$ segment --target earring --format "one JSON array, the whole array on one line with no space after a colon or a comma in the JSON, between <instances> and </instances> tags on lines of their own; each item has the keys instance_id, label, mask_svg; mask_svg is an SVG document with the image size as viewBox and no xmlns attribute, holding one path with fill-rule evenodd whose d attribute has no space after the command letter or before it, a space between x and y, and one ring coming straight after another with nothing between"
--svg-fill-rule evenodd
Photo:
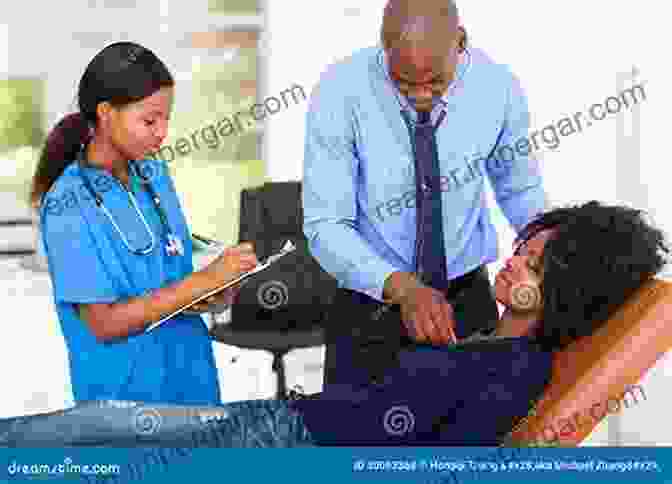
<instances>
[{"instance_id":1,"label":"earring","mask_svg":"<svg viewBox=\"0 0 672 484\"><path fill-rule=\"evenodd\" d=\"M510 303L513 310L521 312L529 312L534 311L540 308L542 303L542 296L539 286L531 282L522 282L514 285L510 291Z\"/></svg>"}]
</instances>

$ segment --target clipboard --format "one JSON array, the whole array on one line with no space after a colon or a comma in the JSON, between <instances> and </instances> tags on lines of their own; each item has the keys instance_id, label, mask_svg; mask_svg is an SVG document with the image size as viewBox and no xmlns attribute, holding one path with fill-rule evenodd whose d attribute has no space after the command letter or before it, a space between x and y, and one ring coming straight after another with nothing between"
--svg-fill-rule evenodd
<instances>
[{"instance_id":1,"label":"clipboard","mask_svg":"<svg viewBox=\"0 0 672 484\"><path fill-rule=\"evenodd\" d=\"M192 307L196 304L218 293L236 285L265 270L278 260L290 253L296 251L296 246L289 240L287 240L280 251L268 257L251 270L244 273L232 280L222 285L199 296L188 303L182 306L155 322L150 324L143 332L147 333L151 331L168 320Z\"/></svg>"}]
</instances>

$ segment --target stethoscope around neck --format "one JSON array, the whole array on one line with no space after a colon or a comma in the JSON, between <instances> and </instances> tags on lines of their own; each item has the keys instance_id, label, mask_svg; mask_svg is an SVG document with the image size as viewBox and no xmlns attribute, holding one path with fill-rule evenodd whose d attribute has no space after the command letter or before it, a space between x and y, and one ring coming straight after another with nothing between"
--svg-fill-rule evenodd
<instances>
[{"instance_id":1,"label":"stethoscope around neck","mask_svg":"<svg viewBox=\"0 0 672 484\"><path fill-rule=\"evenodd\" d=\"M77 158L79 173L84 185L94 199L97 206L103 212L118 234L127 250L136 255L150 255L156 247L156 238L131 191L120 183L127 194L129 200L150 238L149 244L142 248L133 248L104 202L102 195L95 191L88 176L83 169L86 164L86 145L82 144ZM174 233L171 228L165 211L157 194L148 178L141 174L134 161L129 160L129 169L142 180L141 185L148 191L161 222L167 240L166 249L168 255L184 255L184 249L181 241Z\"/></svg>"}]
</instances>

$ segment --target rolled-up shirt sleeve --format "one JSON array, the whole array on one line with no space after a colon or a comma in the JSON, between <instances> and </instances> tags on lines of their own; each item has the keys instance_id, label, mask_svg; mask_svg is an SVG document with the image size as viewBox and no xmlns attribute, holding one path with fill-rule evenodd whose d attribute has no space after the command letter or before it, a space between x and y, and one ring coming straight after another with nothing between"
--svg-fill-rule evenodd
<instances>
[{"instance_id":1,"label":"rolled-up shirt sleeve","mask_svg":"<svg viewBox=\"0 0 672 484\"><path fill-rule=\"evenodd\" d=\"M496 145L487 163L488 175L492 184L497 202L516 232L520 232L528 222L548 208L549 203L543 187L540 165L534 153L537 140L529 137L530 119L527 97L518 79L512 74L504 121Z\"/></svg>"},{"instance_id":2,"label":"rolled-up shirt sleeve","mask_svg":"<svg viewBox=\"0 0 672 484\"><path fill-rule=\"evenodd\" d=\"M98 303L111 303L119 299L119 292L115 287L84 217L76 210L67 210L62 213L50 209L49 199L41 211L40 227L53 287L54 298L57 303L87 304Z\"/></svg>"},{"instance_id":3,"label":"rolled-up shirt sleeve","mask_svg":"<svg viewBox=\"0 0 672 484\"><path fill-rule=\"evenodd\" d=\"M338 280L340 286L364 293L382 301L382 292L386 278L399 269L382 259L361 236L358 230L358 209L357 204L358 182L358 160L354 138L353 111L344 92L346 88L336 86L334 81L324 75L311 95L307 116L302 198L304 217L304 231L312 254L324 269Z\"/></svg>"}]
</instances>

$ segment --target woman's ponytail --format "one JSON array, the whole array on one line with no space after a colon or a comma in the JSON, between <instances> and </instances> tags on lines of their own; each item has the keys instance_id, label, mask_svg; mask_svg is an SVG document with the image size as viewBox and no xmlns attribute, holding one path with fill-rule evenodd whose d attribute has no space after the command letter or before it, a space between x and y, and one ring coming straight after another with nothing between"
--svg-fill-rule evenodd
<instances>
[{"instance_id":1,"label":"woman's ponytail","mask_svg":"<svg viewBox=\"0 0 672 484\"><path fill-rule=\"evenodd\" d=\"M97 107L99 103L106 102L117 109L148 97L163 87L174 86L174 79L163 62L159 60L152 51L132 42L117 42L107 46L94 57L87 67L79 83L77 95L79 112L70 114L61 119L49 134L39 160L32 182L30 202L34 208L38 208L45 193L49 191L55 181L63 172L68 164L74 161L81 145L90 141L97 124Z\"/></svg>"},{"instance_id":2,"label":"woman's ponytail","mask_svg":"<svg viewBox=\"0 0 672 484\"><path fill-rule=\"evenodd\" d=\"M49 191L54 182L63 172L68 164L74 160L82 143L88 143L90 136L89 124L81 113L71 113L61 119L49 134L42 150L36 170L32 180L32 185L30 197L31 206L38 208L45 193Z\"/></svg>"}]
</instances>

